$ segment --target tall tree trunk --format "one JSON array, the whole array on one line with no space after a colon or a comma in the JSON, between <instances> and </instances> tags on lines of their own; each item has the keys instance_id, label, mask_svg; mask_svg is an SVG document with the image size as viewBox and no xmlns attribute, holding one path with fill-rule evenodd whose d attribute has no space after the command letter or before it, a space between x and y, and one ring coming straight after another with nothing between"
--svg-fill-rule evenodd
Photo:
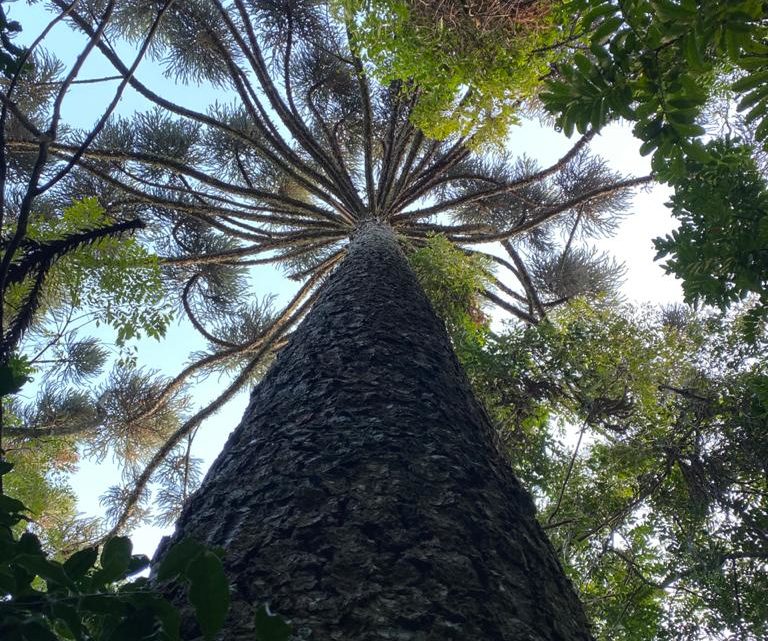
<instances>
[{"instance_id":1,"label":"tall tree trunk","mask_svg":"<svg viewBox=\"0 0 768 641\"><path fill-rule=\"evenodd\" d=\"M233 611L223 639L246 638L253 609L266 602L293 624L295 639L358 641L456 639L479 641L590 640L584 614L534 514L534 505L496 449L490 423L472 394L445 332L405 260L390 227L366 222L351 241L347 258L327 282L316 304L255 391L244 417L178 522L175 537L188 536L226 549L225 564L233 586Z\"/></svg>"}]
</instances>

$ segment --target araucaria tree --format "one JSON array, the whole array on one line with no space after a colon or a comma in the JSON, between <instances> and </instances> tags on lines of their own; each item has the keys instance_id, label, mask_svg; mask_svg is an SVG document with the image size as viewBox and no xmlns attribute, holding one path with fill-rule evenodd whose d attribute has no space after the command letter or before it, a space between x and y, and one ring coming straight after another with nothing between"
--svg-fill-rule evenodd
<instances>
[{"instance_id":1,"label":"araucaria tree","mask_svg":"<svg viewBox=\"0 0 768 641\"><path fill-rule=\"evenodd\" d=\"M322 2L306 0L52 1L66 19L95 44L122 80L155 107L130 119L112 119L82 146L84 135L72 130L49 141L16 109L9 109L8 152L22 158L45 147L45 171L74 168L56 187L69 198L95 195L106 210L127 213L147 224L144 238L160 252L167 286L212 349L172 379L133 420L150 418L193 374L224 367L233 378L225 391L173 431L130 478L119 499L114 529L124 527L167 458L202 422L266 367L276 349L288 342L255 393L244 420L178 522L177 537L191 536L224 548L234 605L225 638L240 638L250 630L253 610L266 601L292 621L297 639L589 639L591 634L581 609L534 514L533 503L509 471L484 412L474 399L444 330L409 268L404 255L438 234L484 260L487 276L484 293L492 302L528 324L544 319L548 309L577 295L607 288L606 261L578 244L612 227L630 189L650 178L621 178L587 153L588 133L557 163L541 170L528 160L473 152L472 126L443 141L429 139L410 122L421 92L406 82L382 86L371 79L349 35L351 29ZM114 46L120 37L142 42L152 33L151 52L174 78L216 87L227 99L204 110L177 104L143 82ZM246 266L277 263L304 285L282 311L265 313L263 307L238 304L235 295ZM495 241L500 251L484 251Z\"/></svg>"}]
</instances>

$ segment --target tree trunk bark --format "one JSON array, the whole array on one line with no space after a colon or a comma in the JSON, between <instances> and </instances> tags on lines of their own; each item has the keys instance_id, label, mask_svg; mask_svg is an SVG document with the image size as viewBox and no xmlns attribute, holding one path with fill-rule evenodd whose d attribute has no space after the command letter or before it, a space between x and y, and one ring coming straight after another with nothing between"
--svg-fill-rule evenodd
<instances>
[{"instance_id":1,"label":"tree trunk bark","mask_svg":"<svg viewBox=\"0 0 768 641\"><path fill-rule=\"evenodd\" d=\"M222 639L252 639L252 612L266 602L293 625L294 639L361 641L387 640L564 641L592 639L583 611L534 515L534 506L497 450L490 422L473 396L445 332L408 265L389 226L366 222L350 241L348 256L326 283L317 302L256 390L244 418L178 521L175 540L186 535L225 549L225 565L232 584L232 610Z\"/></svg>"}]
</instances>

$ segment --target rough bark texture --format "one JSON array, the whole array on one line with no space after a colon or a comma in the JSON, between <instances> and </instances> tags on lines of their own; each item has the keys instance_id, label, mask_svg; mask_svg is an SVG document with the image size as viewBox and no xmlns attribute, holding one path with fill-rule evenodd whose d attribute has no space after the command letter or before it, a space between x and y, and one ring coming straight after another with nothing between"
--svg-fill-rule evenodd
<instances>
[{"instance_id":1,"label":"rough bark texture","mask_svg":"<svg viewBox=\"0 0 768 641\"><path fill-rule=\"evenodd\" d=\"M591 638L582 610L544 534L535 521L533 504L495 448L490 423L473 397L445 331L410 270L390 228L369 222L353 237L346 260L324 286L321 297L254 393L247 412L178 522L175 538L187 535L226 549L225 563L232 583L233 607L224 639L254 638L249 631L252 609L265 602L293 624L295 639L362 641L401 640L586 640Z\"/></svg>"}]
</instances>

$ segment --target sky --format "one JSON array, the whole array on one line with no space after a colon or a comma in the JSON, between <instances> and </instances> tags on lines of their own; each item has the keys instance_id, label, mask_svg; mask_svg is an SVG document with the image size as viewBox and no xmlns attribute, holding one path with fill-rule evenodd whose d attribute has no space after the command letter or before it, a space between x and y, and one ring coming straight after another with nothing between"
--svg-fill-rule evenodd
<instances>
[{"instance_id":1,"label":"sky","mask_svg":"<svg viewBox=\"0 0 768 641\"><path fill-rule=\"evenodd\" d=\"M625 263L627 270L623 293L628 302L666 304L682 300L679 281L665 275L659 264L654 262L653 238L667 233L675 226L664 203L668 194L664 187L656 186L637 193L616 235L599 243L601 249L610 253ZM173 326L163 342L143 341L138 345L141 365L173 375L181 369L191 349L205 347L189 324ZM628 175L646 175L649 171L649 161L638 154L638 143L627 126L615 125L606 129L590 146L591 150L607 159L613 169ZM550 128L528 121L512 131L509 138L509 149L533 157L544 167L560 157L573 143ZM240 419L247 403L247 394L240 394L226 408L204 423L195 442L193 455L202 458L207 469ZM85 514L100 514L99 496L120 480L113 461L107 459L99 464L85 461L73 478L73 485L78 494L78 507ZM115 83L79 86L63 104L63 121L84 127L96 121L114 91ZM166 81L157 71L157 65L151 62L140 65L137 77L177 103L199 108L222 97ZM28 43L48 22L40 3L30 7L23 3L10 4L9 17L20 21L25 29L19 42ZM263 269L254 276L254 287L260 297L272 293L278 294L277 304L288 298L296 286L280 276L275 270ZM48 41L50 50L64 60L77 54L76 41L65 25L54 29ZM143 527L131 534L136 552L151 555L161 536L169 531L153 527ZM113 75L113 69L97 54L90 58L82 73L83 78ZM127 115L147 108L147 102L128 89L117 112ZM224 383L211 378L193 388L193 397L201 402L206 398L213 398Z\"/></svg>"}]
</instances>

